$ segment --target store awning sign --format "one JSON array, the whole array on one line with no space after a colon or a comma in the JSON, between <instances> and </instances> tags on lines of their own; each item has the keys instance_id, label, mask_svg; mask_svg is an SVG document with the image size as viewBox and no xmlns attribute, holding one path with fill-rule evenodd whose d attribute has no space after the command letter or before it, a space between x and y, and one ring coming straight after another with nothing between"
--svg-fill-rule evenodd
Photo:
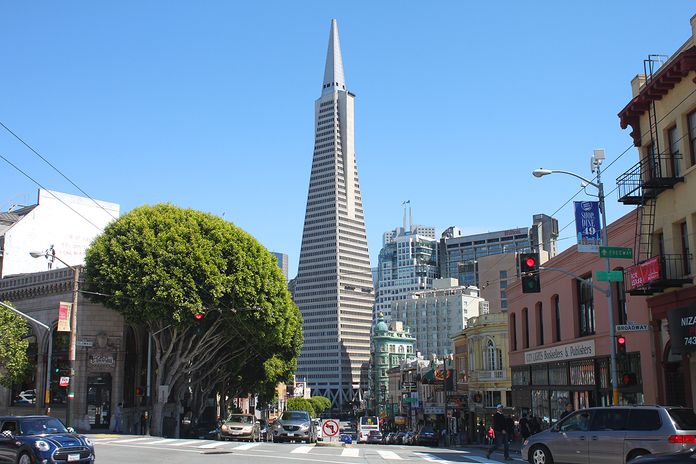
<instances>
[{"instance_id":1,"label":"store awning sign","mask_svg":"<svg viewBox=\"0 0 696 464\"><path fill-rule=\"evenodd\" d=\"M544 349L525 352L525 364L531 364L549 362L560 361L579 358L595 357L595 343L593 339L586 341L558 346Z\"/></svg>"},{"instance_id":2,"label":"store awning sign","mask_svg":"<svg viewBox=\"0 0 696 464\"><path fill-rule=\"evenodd\" d=\"M629 277L631 289L637 288L645 285L653 281L660 279L660 264L657 256L647 260L640 264L629 267L626 271Z\"/></svg>"},{"instance_id":3,"label":"store awning sign","mask_svg":"<svg viewBox=\"0 0 696 464\"><path fill-rule=\"evenodd\" d=\"M671 343L671 350L673 354L683 354L696 351L696 304L671 310L668 314L668 319Z\"/></svg>"}]
</instances>

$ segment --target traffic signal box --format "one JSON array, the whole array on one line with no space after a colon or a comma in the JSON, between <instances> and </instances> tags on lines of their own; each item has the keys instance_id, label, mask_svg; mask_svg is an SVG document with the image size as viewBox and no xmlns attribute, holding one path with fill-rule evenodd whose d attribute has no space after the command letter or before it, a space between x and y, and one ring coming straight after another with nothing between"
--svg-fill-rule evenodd
<instances>
[{"instance_id":1,"label":"traffic signal box","mask_svg":"<svg viewBox=\"0 0 696 464\"><path fill-rule=\"evenodd\" d=\"M521 253L519 256L519 261L522 283L522 289L523 293L539 293L541 290L539 270L539 253Z\"/></svg>"},{"instance_id":2,"label":"traffic signal box","mask_svg":"<svg viewBox=\"0 0 696 464\"><path fill-rule=\"evenodd\" d=\"M617 335L616 338L616 350L617 356L625 356L626 354L626 338L622 335Z\"/></svg>"}]
</instances>

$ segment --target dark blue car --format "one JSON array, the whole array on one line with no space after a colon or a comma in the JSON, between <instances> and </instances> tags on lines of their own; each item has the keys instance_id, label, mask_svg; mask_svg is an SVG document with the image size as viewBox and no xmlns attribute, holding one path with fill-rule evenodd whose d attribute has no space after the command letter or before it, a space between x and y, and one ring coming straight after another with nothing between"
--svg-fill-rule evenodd
<instances>
[{"instance_id":1,"label":"dark blue car","mask_svg":"<svg viewBox=\"0 0 696 464\"><path fill-rule=\"evenodd\" d=\"M40 463L44 464L67 463L93 463L95 459L94 447L91 441L86 437L75 433L71 428L67 429L59 419L48 416L0 416L0 463L27 464Z\"/></svg>"}]
</instances>

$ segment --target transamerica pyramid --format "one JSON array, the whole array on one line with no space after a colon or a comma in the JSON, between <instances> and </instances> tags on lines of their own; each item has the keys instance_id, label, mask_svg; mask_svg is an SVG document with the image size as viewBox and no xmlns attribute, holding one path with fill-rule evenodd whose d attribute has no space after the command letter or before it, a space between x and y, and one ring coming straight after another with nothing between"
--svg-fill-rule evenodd
<instances>
[{"instance_id":1,"label":"transamerica pyramid","mask_svg":"<svg viewBox=\"0 0 696 464\"><path fill-rule=\"evenodd\" d=\"M314 395L322 395L331 399L334 407L348 409L360 402L367 387L367 372L370 356L370 334L374 294L354 145L354 95L347 90L336 21L332 20L321 96L315 102L315 139L299 264L294 297L303 317L304 342L298 362L297 379L306 380Z\"/></svg>"}]
</instances>

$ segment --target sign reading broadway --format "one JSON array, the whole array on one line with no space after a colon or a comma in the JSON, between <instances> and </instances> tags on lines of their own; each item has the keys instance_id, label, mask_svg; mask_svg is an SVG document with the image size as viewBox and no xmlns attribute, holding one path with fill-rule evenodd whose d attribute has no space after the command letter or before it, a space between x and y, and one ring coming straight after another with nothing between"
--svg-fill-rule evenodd
<instances>
[{"instance_id":1,"label":"sign reading broadway","mask_svg":"<svg viewBox=\"0 0 696 464\"><path fill-rule=\"evenodd\" d=\"M547 362L560 361L579 358L591 357L595 357L595 345L594 340L586 341L563 345L540 350L530 351L525 353L525 364L531 364Z\"/></svg>"}]
</instances>

